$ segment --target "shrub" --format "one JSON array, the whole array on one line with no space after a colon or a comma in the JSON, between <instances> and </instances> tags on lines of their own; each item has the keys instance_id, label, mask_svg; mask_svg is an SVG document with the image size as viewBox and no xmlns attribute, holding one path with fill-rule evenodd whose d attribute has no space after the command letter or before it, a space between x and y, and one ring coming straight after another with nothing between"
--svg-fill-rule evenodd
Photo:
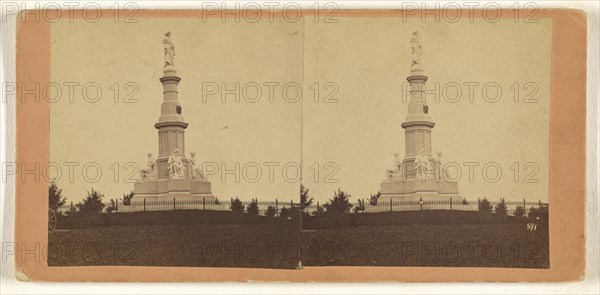
<instances>
[{"instance_id":1,"label":"shrub","mask_svg":"<svg viewBox=\"0 0 600 295\"><path fill-rule=\"evenodd\" d=\"M492 208L492 206L485 196L483 199L479 201L479 211L482 212L491 212Z\"/></svg>"},{"instance_id":2,"label":"shrub","mask_svg":"<svg viewBox=\"0 0 600 295\"><path fill-rule=\"evenodd\" d=\"M523 217L525 214L525 209L521 206L517 206L515 209L514 215L517 217Z\"/></svg>"},{"instance_id":3,"label":"shrub","mask_svg":"<svg viewBox=\"0 0 600 295\"><path fill-rule=\"evenodd\" d=\"M240 199L237 197L234 198L236 199L231 198L231 201L230 208L232 212L243 213L244 211L244 206Z\"/></svg>"},{"instance_id":4,"label":"shrub","mask_svg":"<svg viewBox=\"0 0 600 295\"><path fill-rule=\"evenodd\" d=\"M291 216L291 212L288 208L284 207L280 209L280 213L279 217L282 219L287 219Z\"/></svg>"},{"instance_id":5,"label":"shrub","mask_svg":"<svg viewBox=\"0 0 600 295\"><path fill-rule=\"evenodd\" d=\"M270 205L269 205L266 210L265 215L268 217L275 217L275 216L277 212L276 208L274 206Z\"/></svg>"},{"instance_id":6,"label":"shrub","mask_svg":"<svg viewBox=\"0 0 600 295\"><path fill-rule=\"evenodd\" d=\"M104 195L96 191L92 188L91 192L88 192L86 198L76 205L78 212L83 213L101 213L105 206L102 202Z\"/></svg>"},{"instance_id":7,"label":"shrub","mask_svg":"<svg viewBox=\"0 0 600 295\"><path fill-rule=\"evenodd\" d=\"M339 214L345 214L349 213L352 206L349 201L350 195L343 191L338 188L337 192L334 191L334 197L327 203L323 206L326 214L338 213Z\"/></svg>"},{"instance_id":8,"label":"shrub","mask_svg":"<svg viewBox=\"0 0 600 295\"><path fill-rule=\"evenodd\" d=\"M380 198L381 194L381 192L379 191L375 194L371 194L370 197L370 205L375 206L376 206L379 198Z\"/></svg>"},{"instance_id":9,"label":"shrub","mask_svg":"<svg viewBox=\"0 0 600 295\"><path fill-rule=\"evenodd\" d=\"M64 215L67 216L75 216L77 213L77 208L75 206L71 206L69 209L64 212Z\"/></svg>"},{"instance_id":10,"label":"shrub","mask_svg":"<svg viewBox=\"0 0 600 295\"><path fill-rule=\"evenodd\" d=\"M303 211L313 203L313 199L309 194L309 190L304 188L303 184L301 184L300 189L300 207L301 211Z\"/></svg>"},{"instance_id":11,"label":"shrub","mask_svg":"<svg viewBox=\"0 0 600 295\"><path fill-rule=\"evenodd\" d=\"M134 196L134 192L132 190L131 192L127 194L123 194L123 205L125 205L129 206L131 204L131 200Z\"/></svg>"},{"instance_id":12,"label":"shrub","mask_svg":"<svg viewBox=\"0 0 600 295\"><path fill-rule=\"evenodd\" d=\"M63 206L66 202L66 198L62 194L62 189L58 188L54 180L53 179L50 183L49 190L49 208L55 210L56 210Z\"/></svg>"},{"instance_id":13,"label":"shrub","mask_svg":"<svg viewBox=\"0 0 600 295\"><path fill-rule=\"evenodd\" d=\"M294 207L290 207L290 217L293 219L300 218L301 214L303 216L307 216L308 214L303 211L301 211L299 206L292 206Z\"/></svg>"},{"instance_id":14,"label":"shrub","mask_svg":"<svg viewBox=\"0 0 600 295\"><path fill-rule=\"evenodd\" d=\"M505 200L506 199L502 198L499 203L495 206L495 210L494 210L496 214L503 215L507 215L507 209L506 205Z\"/></svg>"},{"instance_id":15,"label":"shrub","mask_svg":"<svg viewBox=\"0 0 600 295\"><path fill-rule=\"evenodd\" d=\"M545 207L535 208L537 207L531 207L529 211L529 215L528 217L533 220L541 221L542 219L546 219L547 221L548 213L547 208Z\"/></svg>"},{"instance_id":16,"label":"shrub","mask_svg":"<svg viewBox=\"0 0 600 295\"><path fill-rule=\"evenodd\" d=\"M319 216L324 214L324 210L322 206L318 206L317 209L314 210L311 214L314 216Z\"/></svg>"},{"instance_id":17,"label":"shrub","mask_svg":"<svg viewBox=\"0 0 600 295\"><path fill-rule=\"evenodd\" d=\"M257 199L252 199L251 203L247 206L246 210L249 215L258 216L259 212L258 204Z\"/></svg>"}]
</instances>

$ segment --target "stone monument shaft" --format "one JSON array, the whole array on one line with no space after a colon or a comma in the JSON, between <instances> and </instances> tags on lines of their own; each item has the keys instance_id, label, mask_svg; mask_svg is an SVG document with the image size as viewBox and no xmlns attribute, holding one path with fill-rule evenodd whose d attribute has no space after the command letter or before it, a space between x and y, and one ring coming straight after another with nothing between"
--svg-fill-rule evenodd
<instances>
[{"instance_id":1,"label":"stone monument shaft","mask_svg":"<svg viewBox=\"0 0 600 295\"><path fill-rule=\"evenodd\" d=\"M406 167L405 172L407 178L415 178L414 162L418 154L423 151L433 167L435 165L435 161L432 156L431 139L431 132L435 124L432 120L429 114L429 107L426 102L426 95L425 91L428 78L425 73L421 60L422 48L416 31L411 39L413 59L410 70L410 76L406 77L409 83L410 99L408 105L407 116L401 125L405 130L405 157L403 161Z\"/></svg>"},{"instance_id":2,"label":"stone monument shaft","mask_svg":"<svg viewBox=\"0 0 600 295\"><path fill-rule=\"evenodd\" d=\"M185 121L182 115L182 108L178 100L178 94L177 87L181 78L177 76L174 67L168 65L164 70L164 76L159 79L163 85L163 101L161 107L161 114L158 121L154 126L158 130L159 142L159 155L157 160L158 170L158 179L169 178L169 174L167 164L168 159L172 152L176 149L183 155L183 162L187 165L187 159L185 156L185 130L188 125Z\"/></svg>"}]
</instances>

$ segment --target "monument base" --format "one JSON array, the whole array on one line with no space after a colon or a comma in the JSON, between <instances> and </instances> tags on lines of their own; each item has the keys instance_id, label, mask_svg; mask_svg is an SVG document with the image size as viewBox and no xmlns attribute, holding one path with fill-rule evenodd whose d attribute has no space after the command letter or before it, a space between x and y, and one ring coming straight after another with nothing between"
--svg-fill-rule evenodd
<instances>
[{"instance_id":1,"label":"monument base","mask_svg":"<svg viewBox=\"0 0 600 295\"><path fill-rule=\"evenodd\" d=\"M211 201L215 199L211 191L211 183L200 180L190 179L151 179L134 183L134 196L131 201L143 201L144 199L147 201L172 201L174 198L178 201L191 201L195 200L202 201L202 200Z\"/></svg>"},{"instance_id":2,"label":"monument base","mask_svg":"<svg viewBox=\"0 0 600 295\"><path fill-rule=\"evenodd\" d=\"M390 198L393 201L421 201L447 200L450 198L457 200L461 199L458 190L458 182L450 182L443 180L438 180L433 178L421 179L412 179L402 180L402 179L386 181L381 184L381 195L378 201L385 202L389 202Z\"/></svg>"}]
</instances>

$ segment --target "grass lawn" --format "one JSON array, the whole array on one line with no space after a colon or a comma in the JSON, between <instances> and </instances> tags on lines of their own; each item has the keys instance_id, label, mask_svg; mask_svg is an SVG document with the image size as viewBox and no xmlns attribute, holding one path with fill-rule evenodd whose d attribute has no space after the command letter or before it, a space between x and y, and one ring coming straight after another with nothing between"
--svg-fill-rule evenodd
<instances>
[{"instance_id":1,"label":"grass lawn","mask_svg":"<svg viewBox=\"0 0 600 295\"><path fill-rule=\"evenodd\" d=\"M173 224L165 225L123 225L74 229L60 229L49 234L48 261L49 266L115 265L172 266L245 267L268 268L294 268L298 265L299 253L297 245L298 231L292 224L256 224L232 225Z\"/></svg>"},{"instance_id":2,"label":"grass lawn","mask_svg":"<svg viewBox=\"0 0 600 295\"><path fill-rule=\"evenodd\" d=\"M442 266L544 268L549 268L548 231L546 224L539 223L534 231L528 230L525 223L501 224L441 224L419 225L372 225L313 230L304 230L298 235L297 226L292 223L275 224L177 224L155 225L118 225L68 229L59 229L49 235L48 262L50 266L119 265L214 267L296 268L301 257L303 266Z\"/></svg>"},{"instance_id":3,"label":"grass lawn","mask_svg":"<svg viewBox=\"0 0 600 295\"><path fill-rule=\"evenodd\" d=\"M528 230L525 224L438 224L436 225L392 225L348 227L336 229L312 230L303 230L301 238L304 250L302 262L304 266L334 266L338 265L375 266L445 266L549 268L548 225L538 224L535 231Z\"/></svg>"}]
</instances>

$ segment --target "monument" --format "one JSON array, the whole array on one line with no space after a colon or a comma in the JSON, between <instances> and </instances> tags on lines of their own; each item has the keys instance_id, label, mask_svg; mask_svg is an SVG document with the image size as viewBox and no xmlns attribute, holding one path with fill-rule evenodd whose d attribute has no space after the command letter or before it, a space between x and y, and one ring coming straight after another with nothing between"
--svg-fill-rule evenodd
<instances>
[{"instance_id":1,"label":"monument","mask_svg":"<svg viewBox=\"0 0 600 295\"><path fill-rule=\"evenodd\" d=\"M435 125L429 113L430 109L426 102L425 91L425 84L428 79L426 75L421 61L422 49L419 38L419 34L416 30L411 37L412 55L412 61L410 69L410 74L407 78L410 91L410 100L408 104L408 111L405 122L400 125L405 131L405 157L400 161L398 153L394 154L396 158L392 169L387 170L387 177L381 185L381 196L378 202L401 201L438 200L442 199L447 200L451 197L460 199L457 182L450 182L441 162L442 153L438 152L437 160L433 158L431 146L432 138L432 130Z\"/></svg>"},{"instance_id":2,"label":"monument","mask_svg":"<svg viewBox=\"0 0 600 295\"><path fill-rule=\"evenodd\" d=\"M182 115L182 108L178 100L178 84L181 79L177 74L174 62L175 54L175 48L171 38L171 33L167 32L163 40L164 50L164 60L163 77L159 78L163 86L163 101L161 107L161 114L157 122L154 126L158 131L158 157L155 161L152 153L148 153L148 163L146 168L140 170L140 180L134 184L134 201L140 201L145 200L149 201L180 200L184 201L193 200L214 200L211 190L211 183L207 181L196 162L195 153L190 153L190 159L185 156L185 130L188 126Z\"/></svg>"}]
</instances>

